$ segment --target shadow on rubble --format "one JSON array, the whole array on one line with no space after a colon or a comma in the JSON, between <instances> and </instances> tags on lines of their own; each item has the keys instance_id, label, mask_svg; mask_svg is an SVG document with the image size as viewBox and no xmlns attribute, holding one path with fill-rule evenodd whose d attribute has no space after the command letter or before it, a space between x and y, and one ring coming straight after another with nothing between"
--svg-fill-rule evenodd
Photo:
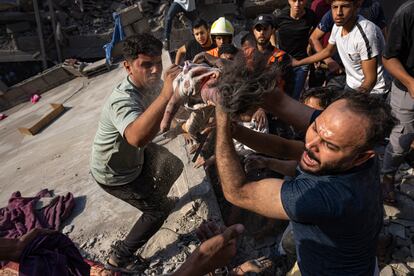
<instances>
[{"instance_id":1,"label":"shadow on rubble","mask_svg":"<svg viewBox=\"0 0 414 276\"><path fill-rule=\"evenodd\" d=\"M74 198L75 204L74 208L71 214L64 222L61 227L63 228L64 227L68 225L72 224L73 220L85 210L86 204L87 198L86 200L86 195L82 195Z\"/></svg>"}]
</instances>

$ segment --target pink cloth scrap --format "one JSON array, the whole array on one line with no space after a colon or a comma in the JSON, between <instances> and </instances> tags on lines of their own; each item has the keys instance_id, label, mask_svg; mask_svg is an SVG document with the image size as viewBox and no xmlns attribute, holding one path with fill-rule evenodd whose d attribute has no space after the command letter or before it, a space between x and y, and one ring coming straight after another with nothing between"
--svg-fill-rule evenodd
<instances>
[{"instance_id":1,"label":"pink cloth scrap","mask_svg":"<svg viewBox=\"0 0 414 276\"><path fill-rule=\"evenodd\" d=\"M38 102L40 100L41 96L37 94L33 94L30 99L31 103L33 103L33 104Z\"/></svg>"},{"instance_id":2,"label":"pink cloth scrap","mask_svg":"<svg viewBox=\"0 0 414 276\"><path fill-rule=\"evenodd\" d=\"M64 196L57 196L52 199L48 205L36 211L36 204L41 198L48 197L53 197L53 193L47 189L43 189L34 197L22 197L19 191L12 194L7 206L0 209L0 237L9 238L17 238L25 234L33 228L45 228L59 230L61 224L63 220L69 217L75 205L74 196L70 193L68 193Z\"/></svg>"}]
</instances>

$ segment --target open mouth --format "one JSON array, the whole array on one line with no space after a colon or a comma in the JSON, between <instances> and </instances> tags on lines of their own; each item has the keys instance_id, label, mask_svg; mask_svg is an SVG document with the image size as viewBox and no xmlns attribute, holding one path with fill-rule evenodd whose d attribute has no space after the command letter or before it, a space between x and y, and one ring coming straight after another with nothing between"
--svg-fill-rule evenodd
<instances>
[{"instance_id":1,"label":"open mouth","mask_svg":"<svg viewBox=\"0 0 414 276\"><path fill-rule=\"evenodd\" d=\"M319 164L318 160L315 159L311 157L308 153L308 151L305 151L303 154L303 158L302 158L304 162L307 166L312 167L319 165Z\"/></svg>"}]
</instances>

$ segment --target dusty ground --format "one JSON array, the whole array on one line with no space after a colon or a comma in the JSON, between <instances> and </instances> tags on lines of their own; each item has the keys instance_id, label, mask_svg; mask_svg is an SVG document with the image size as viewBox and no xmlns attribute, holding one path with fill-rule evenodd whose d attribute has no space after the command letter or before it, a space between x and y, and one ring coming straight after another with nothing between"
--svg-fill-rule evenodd
<instances>
[{"instance_id":1,"label":"dusty ground","mask_svg":"<svg viewBox=\"0 0 414 276\"><path fill-rule=\"evenodd\" d=\"M72 192L76 198L76 207L70 219L66 221L64 232L68 234L78 246L85 257L104 262L112 242L122 237L138 217L140 212L127 204L107 194L96 185L90 175L89 170L90 147L96 130L102 104L113 88L124 76L123 68L118 68L90 79L82 78L75 79L42 95L42 99L37 104L25 103L4 112L10 117L0 122L0 165L0 206L5 206L10 195L17 190L24 196L32 196L44 188L52 189L58 194ZM185 195L163 227L144 250L143 254L147 257L151 257L151 269L146 273L158 275L173 271L197 245L194 238L193 230L204 219L211 217L221 218L214 195L202 169L194 169L184 148L183 139L177 138L169 144L170 150L182 160L185 169L177 187L171 193L177 196ZM386 206L385 231L394 237L394 248L389 250L390 255L386 266L380 275L408 275L414 271L414 181L410 170L401 170L402 183L398 195L399 203L397 207ZM36 136L24 136L18 132L17 127L27 127L50 110L49 103L63 103L68 110ZM243 239L242 250L239 256L239 261L263 255L272 255L278 241L276 237L254 242L249 236Z\"/></svg>"},{"instance_id":2,"label":"dusty ground","mask_svg":"<svg viewBox=\"0 0 414 276\"><path fill-rule=\"evenodd\" d=\"M23 196L32 196L44 188L52 189L57 194L73 193L76 198L76 207L72 215L64 224L68 226L62 230L79 246L84 256L97 261L104 262L112 242L124 236L140 214L136 209L106 193L94 182L89 172L89 162L91 146L98 122L102 105L114 87L125 75L123 68L118 68L90 79L77 78L42 95L41 100L35 104L28 102L17 106L5 112L10 117L0 122L0 162L1 166L0 181L0 206L5 206L11 194L19 190ZM203 170L186 167L189 163L182 139L178 138L165 145L184 162L184 171L171 191L172 196L184 196L157 235L153 239L143 253L146 257L152 257L152 270L158 274L174 270L196 246L192 231L205 219L212 217L221 218L213 193L210 189ZM50 111L49 103L63 103L67 111L36 136L24 136L18 131L18 127L27 127Z\"/></svg>"}]
</instances>

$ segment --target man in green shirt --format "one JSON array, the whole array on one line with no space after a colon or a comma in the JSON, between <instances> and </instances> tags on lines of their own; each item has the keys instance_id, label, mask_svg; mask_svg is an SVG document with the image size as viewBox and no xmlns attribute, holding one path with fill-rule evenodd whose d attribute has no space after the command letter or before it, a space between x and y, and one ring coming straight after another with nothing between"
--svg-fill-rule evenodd
<instances>
[{"instance_id":1,"label":"man in green shirt","mask_svg":"<svg viewBox=\"0 0 414 276\"><path fill-rule=\"evenodd\" d=\"M162 147L150 143L160 130L160 124L167 104L173 92L172 82L181 70L175 65L167 70L164 84L160 80L162 69L161 55L162 43L149 34L140 34L126 39L124 46L124 67L128 75L115 89L104 104L93 146L90 166L92 175L98 184L107 192L138 208L142 214L124 240L115 243L112 254L108 261L108 266L113 269L124 272L142 272L144 268L144 263L142 259L134 255L135 251L143 245L159 228L168 214L168 202L166 196L170 187L181 173L179 160Z\"/></svg>"}]
</instances>

